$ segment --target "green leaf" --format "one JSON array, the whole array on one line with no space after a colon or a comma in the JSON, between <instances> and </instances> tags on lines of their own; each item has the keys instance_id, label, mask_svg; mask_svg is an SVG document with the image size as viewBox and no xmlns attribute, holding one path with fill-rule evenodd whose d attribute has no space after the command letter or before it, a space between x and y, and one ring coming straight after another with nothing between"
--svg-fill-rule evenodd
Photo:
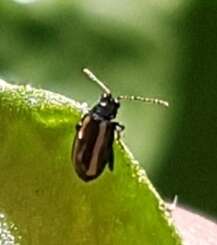
<instances>
[{"instance_id":1,"label":"green leaf","mask_svg":"<svg viewBox=\"0 0 217 245\"><path fill-rule=\"evenodd\" d=\"M165 210L165 205L146 176L145 172L123 144L115 144L115 169L112 173L106 169L101 177L90 183L85 183L78 178L74 171L71 161L71 149L75 125L79 120L84 106L63 96L46 91L35 89L30 86L20 86L12 85L0 80L0 184L1 188L0 195L0 242L11 239L21 244L44 244L48 245L91 244L96 245L135 244L158 244L162 245L181 244L180 238L171 222L169 215Z\"/></svg>"}]
</instances>

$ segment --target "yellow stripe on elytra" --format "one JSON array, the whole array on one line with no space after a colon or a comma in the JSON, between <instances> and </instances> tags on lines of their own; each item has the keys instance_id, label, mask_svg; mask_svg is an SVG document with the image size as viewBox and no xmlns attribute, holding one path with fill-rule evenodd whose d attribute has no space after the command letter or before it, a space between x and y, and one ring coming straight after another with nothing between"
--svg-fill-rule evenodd
<instances>
[{"instance_id":1,"label":"yellow stripe on elytra","mask_svg":"<svg viewBox=\"0 0 217 245\"><path fill-rule=\"evenodd\" d=\"M100 152L101 149L104 141L104 137L106 133L107 125L107 123L103 121L99 124L99 133L97 137L95 145L92 153L92 157L89 166L89 168L86 174L89 176L92 176L96 174L98 166L98 159Z\"/></svg>"}]
</instances>

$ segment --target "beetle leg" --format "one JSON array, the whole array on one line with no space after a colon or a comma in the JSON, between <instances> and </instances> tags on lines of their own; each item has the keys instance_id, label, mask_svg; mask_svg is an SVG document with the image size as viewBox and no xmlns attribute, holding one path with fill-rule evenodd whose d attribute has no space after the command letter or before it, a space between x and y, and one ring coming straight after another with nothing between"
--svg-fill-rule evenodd
<instances>
[{"instance_id":1,"label":"beetle leg","mask_svg":"<svg viewBox=\"0 0 217 245\"><path fill-rule=\"evenodd\" d=\"M109 164L108 166L111 172L112 170L113 172L114 164L114 158L113 145L112 147L113 141L113 136L112 139L110 142L108 149L109 149L108 156L108 164ZM124 129L125 127L117 122L112 122L114 132L115 130L117 135L117 140L119 141L121 137L121 133Z\"/></svg>"},{"instance_id":2,"label":"beetle leg","mask_svg":"<svg viewBox=\"0 0 217 245\"><path fill-rule=\"evenodd\" d=\"M113 150L111 145L111 151L110 149L108 160L108 164L110 171L113 171L114 165L114 155Z\"/></svg>"},{"instance_id":3,"label":"beetle leg","mask_svg":"<svg viewBox=\"0 0 217 245\"><path fill-rule=\"evenodd\" d=\"M82 124L80 121L79 123L77 123L75 127L77 131L81 128Z\"/></svg>"},{"instance_id":4,"label":"beetle leg","mask_svg":"<svg viewBox=\"0 0 217 245\"><path fill-rule=\"evenodd\" d=\"M115 124L115 128L117 135L117 140L119 141L121 137L121 134L125 128L125 126L116 122L113 124Z\"/></svg>"}]
</instances>

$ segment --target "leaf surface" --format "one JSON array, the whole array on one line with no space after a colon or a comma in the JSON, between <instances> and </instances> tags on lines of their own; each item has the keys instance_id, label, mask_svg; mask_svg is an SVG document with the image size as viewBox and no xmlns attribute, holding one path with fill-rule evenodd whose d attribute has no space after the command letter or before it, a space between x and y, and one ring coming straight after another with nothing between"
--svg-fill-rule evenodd
<instances>
[{"instance_id":1,"label":"leaf surface","mask_svg":"<svg viewBox=\"0 0 217 245\"><path fill-rule=\"evenodd\" d=\"M171 218L165 210L165 205L147 177L145 172L140 166L123 143L115 143L115 170L111 173L107 168L97 180L90 183L85 183L78 178L74 171L71 161L71 149L76 125L85 106L63 96L44 90L35 89L30 86L20 86L12 85L0 80L0 184L1 188L0 195L0 228L4 225L9 237L4 236L2 229L0 229L0 241L11 239L19 244L74 245L98 244L102 245L129 244L168 245L181 244L180 238L171 222Z\"/></svg>"}]
</instances>

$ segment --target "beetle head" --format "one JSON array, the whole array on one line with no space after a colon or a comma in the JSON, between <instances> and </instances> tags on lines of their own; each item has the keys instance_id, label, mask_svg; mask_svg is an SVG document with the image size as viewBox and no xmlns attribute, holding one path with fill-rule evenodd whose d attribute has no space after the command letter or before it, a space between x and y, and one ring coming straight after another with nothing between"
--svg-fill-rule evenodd
<instances>
[{"instance_id":1,"label":"beetle head","mask_svg":"<svg viewBox=\"0 0 217 245\"><path fill-rule=\"evenodd\" d=\"M97 105L96 104L92 110L92 112L96 113L99 116L107 120L111 120L115 118L117 114L118 109L120 106L120 105L119 101L115 98L109 93L103 93L101 96L99 101Z\"/></svg>"}]
</instances>

